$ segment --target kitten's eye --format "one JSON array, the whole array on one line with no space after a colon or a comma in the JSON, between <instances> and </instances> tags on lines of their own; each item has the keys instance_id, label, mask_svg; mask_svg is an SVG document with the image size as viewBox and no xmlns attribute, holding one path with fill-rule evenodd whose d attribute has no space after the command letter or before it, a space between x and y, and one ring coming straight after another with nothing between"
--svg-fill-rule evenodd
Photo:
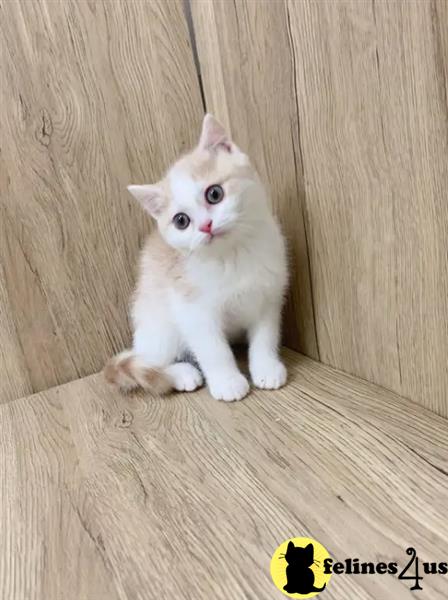
<instances>
[{"instance_id":1,"label":"kitten's eye","mask_svg":"<svg viewBox=\"0 0 448 600\"><path fill-rule=\"evenodd\" d=\"M210 186L206 189L205 194L206 201L210 204L216 204L220 202L224 197L224 192L223 188L219 185L215 184L215 185Z\"/></svg>"},{"instance_id":2,"label":"kitten's eye","mask_svg":"<svg viewBox=\"0 0 448 600\"><path fill-rule=\"evenodd\" d=\"M186 229L188 227L190 223L190 219L188 215L184 213L177 213L173 218L173 223L177 229L182 230Z\"/></svg>"}]
</instances>

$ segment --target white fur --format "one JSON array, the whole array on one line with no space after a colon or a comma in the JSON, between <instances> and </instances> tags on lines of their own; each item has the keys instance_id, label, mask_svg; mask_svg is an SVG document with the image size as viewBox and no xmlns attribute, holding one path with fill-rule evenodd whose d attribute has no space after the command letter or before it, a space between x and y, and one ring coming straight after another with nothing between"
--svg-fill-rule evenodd
<instances>
[{"instance_id":1,"label":"white fur","mask_svg":"<svg viewBox=\"0 0 448 600\"><path fill-rule=\"evenodd\" d=\"M203 384L203 379L199 370L191 364L187 362L179 362L170 365L164 369L165 374L169 376L173 382L174 388L178 391L193 391Z\"/></svg>"},{"instance_id":2,"label":"white fur","mask_svg":"<svg viewBox=\"0 0 448 600\"><path fill-rule=\"evenodd\" d=\"M216 152L216 165L212 168L214 177L222 177L221 181L200 180L190 174L188 157L175 164L165 180L169 198L164 214L160 216L160 201L156 215L161 236L181 257L181 286L171 282L169 268L164 271L149 249L143 256L141 276L132 311L134 330L133 352L147 365L162 368L171 376L177 389L190 391L202 384L202 377L196 368L185 363L174 364L188 352L195 356L206 379L211 394L217 399L229 401L241 399L249 392L249 384L239 370L229 343L247 336L249 343L249 367L253 383L258 387L272 389L282 386L286 380L286 370L278 356L281 309L287 280L287 265L284 241L279 228L270 211L265 190L245 155L231 143L218 123L208 116L204 122L201 143L207 149L207 119L214 137L221 145L202 152ZM220 204L209 206L204 199L204 189L214 183L220 183L228 192ZM192 221L187 230L177 230L171 222L177 212L186 212ZM214 230L223 234L212 238L197 229L208 219L212 219Z\"/></svg>"}]
</instances>

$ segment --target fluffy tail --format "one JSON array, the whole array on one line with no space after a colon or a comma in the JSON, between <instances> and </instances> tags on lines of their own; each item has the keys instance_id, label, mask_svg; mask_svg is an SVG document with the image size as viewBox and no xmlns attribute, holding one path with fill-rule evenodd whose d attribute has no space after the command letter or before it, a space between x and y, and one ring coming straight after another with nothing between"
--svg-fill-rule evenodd
<instances>
[{"instance_id":1,"label":"fluffy tail","mask_svg":"<svg viewBox=\"0 0 448 600\"><path fill-rule=\"evenodd\" d=\"M173 383L170 377L161 370L144 365L143 361L130 350L126 350L112 358L106 365L104 369L104 375L106 380L120 389L121 391L126 392L138 387L151 391L157 394L163 394L167 393L173 389Z\"/></svg>"}]
</instances>

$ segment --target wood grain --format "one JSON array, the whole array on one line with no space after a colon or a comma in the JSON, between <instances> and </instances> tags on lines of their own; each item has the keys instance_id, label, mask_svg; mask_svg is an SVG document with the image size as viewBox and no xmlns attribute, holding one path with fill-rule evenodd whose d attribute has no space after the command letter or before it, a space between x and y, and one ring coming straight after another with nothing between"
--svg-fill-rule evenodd
<instances>
[{"instance_id":1,"label":"wood grain","mask_svg":"<svg viewBox=\"0 0 448 600\"><path fill-rule=\"evenodd\" d=\"M448 417L447 385L448 317L448 259L446 249L448 214L446 191L448 185L447 140L446 52L447 48L446 4L421 2L292 2L288 3L295 52L304 169L306 181L309 250L311 259L317 332L321 360L394 390Z\"/></svg>"},{"instance_id":2,"label":"wood grain","mask_svg":"<svg viewBox=\"0 0 448 600\"><path fill-rule=\"evenodd\" d=\"M133 286L135 257L149 224L125 191L126 184L157 180L173 158L195 141L202 114L201 98L181 1L121 2L30 1L1 2L0 131L0 224L1 288L0 333L1 359L0 402L97 371L109 355L128 344L127 303Z\"/></svg>"},{"instance_id":3,"label":"wood grain","mask_svg":"<svg viewBox=\"0 0 448 600\"><path fill-rule=\"evenodd\" d=\"M290 383L280 392L253 392L245 401L229 405L211 400L206 391L167 398L122 397L108 390L100 376L94 376L0 407L2 488L0 496L2 539L0 550L0 596L6 600L104 600L112 598L139 600L190 599L271 600L277 593L269 577L269 559L279 543L291 536L308 535L324 544L334 558L407 562L406 547L415 546L422 561L446 560L448 529L445 517L448 498L448 421L394 394L288 351L285 356L290 370ZM412 600L409 583L390 576L333 576L325 593L329 599ZM425 576L421 600L441 600L446 597L446 576Z\"/></svg>"},{"instance_id":4,"label":"wood grain","mask_svg":"<svg viewBox=\"0 0 448 600\"><path fill-rule=\"evenodd\" d=\"M18 398L30 394L32 390L31 384L27 375L27 371L19 341L12 318L12 313L6 288L2 262L0 264L0 366L1 364L0 403L5 399Z\"/></svg>"},{"instance_id":5,"label":"wood grain","mask_svg":"<svg viewBox=\"0 0 448 600\"><path fill-rule=\"evenodd\" d=\"M237 143L251 156L263 179L270 186L274 208L288 241L291 261L290 295L285 317L285 339L288 345L318 359L304 221L304 190L294 76L294 57L288 36L288 22L284 2L235 2L194 0L191 4L196 39L207 110L213 113L230 128Z\"/></svg>"},{"instance_id":6,"label":"wood grain","mask_svg":"<svg viewBox=\"0 0 448 600\"><path fill-rule=\"evenodd\" d=\"M79 461L56 388L48 398L35 396L1 405L2 425L0 460L1 475L0 524L2 543L0 566L0 581L1 597L6 600L62 600L98 600L104 598L119 599L117 587L111 579L107 559L101 555L101 540L94 537L83 517L83 512L90 509L90 501L86 493L87 484L79 468Z\"/></svg>"}]
</instances>

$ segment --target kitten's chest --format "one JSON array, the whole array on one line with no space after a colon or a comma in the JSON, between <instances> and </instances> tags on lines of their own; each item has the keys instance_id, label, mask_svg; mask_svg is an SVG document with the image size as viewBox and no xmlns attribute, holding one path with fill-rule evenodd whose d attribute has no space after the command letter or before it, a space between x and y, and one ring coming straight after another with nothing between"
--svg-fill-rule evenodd
<instances>
[{"instance_id":1,"label":"kitten's chest","mask_svg":"<svg viewBox=\"0 0 448 600\"><path fill-rule=\"evenodd\" d=\"M282 292L286 281L286 269L281 247L273 247L267 248L265 244L255 248L243 249L228 256L224 260L210 261L198 265L193 274L193 285L198 291L198 300L220 309L231 318L240 316L245 322L252 315L270 294Z\"/></svg>"},{"instance_id":2,"label":"kitten's chest","mask_svg":"<svg viewBox=\"0 0 448 600\"><path fill-rule=\"evenodd\" d=\"M250 239L247 244L242 244L220 257L193 258L189 263L185 274L195 293L195 300L206 309L210 308L221 313L227 321L247 323L255 317L267 299L282 294L286 285L287 273L284 242L276 227L271 227L254 239Z\"/></svg>"},{"instance_id":3,"label":"kitten's chest","mask_svg":"<svg viewBox=\"0 0 448 600\"><path fill-rule=\"evenodd\" d=\"M267 260L261 256L257 257L254 253L241 252L220 261L211 261L200 266L194 274L193 279L202 296L207 296L221 303L236 302L247 296L256 296L264 287L272 285L272 281L275 277L277 268L275 264L269 265Z\"/></svg>"}]
</instances>

